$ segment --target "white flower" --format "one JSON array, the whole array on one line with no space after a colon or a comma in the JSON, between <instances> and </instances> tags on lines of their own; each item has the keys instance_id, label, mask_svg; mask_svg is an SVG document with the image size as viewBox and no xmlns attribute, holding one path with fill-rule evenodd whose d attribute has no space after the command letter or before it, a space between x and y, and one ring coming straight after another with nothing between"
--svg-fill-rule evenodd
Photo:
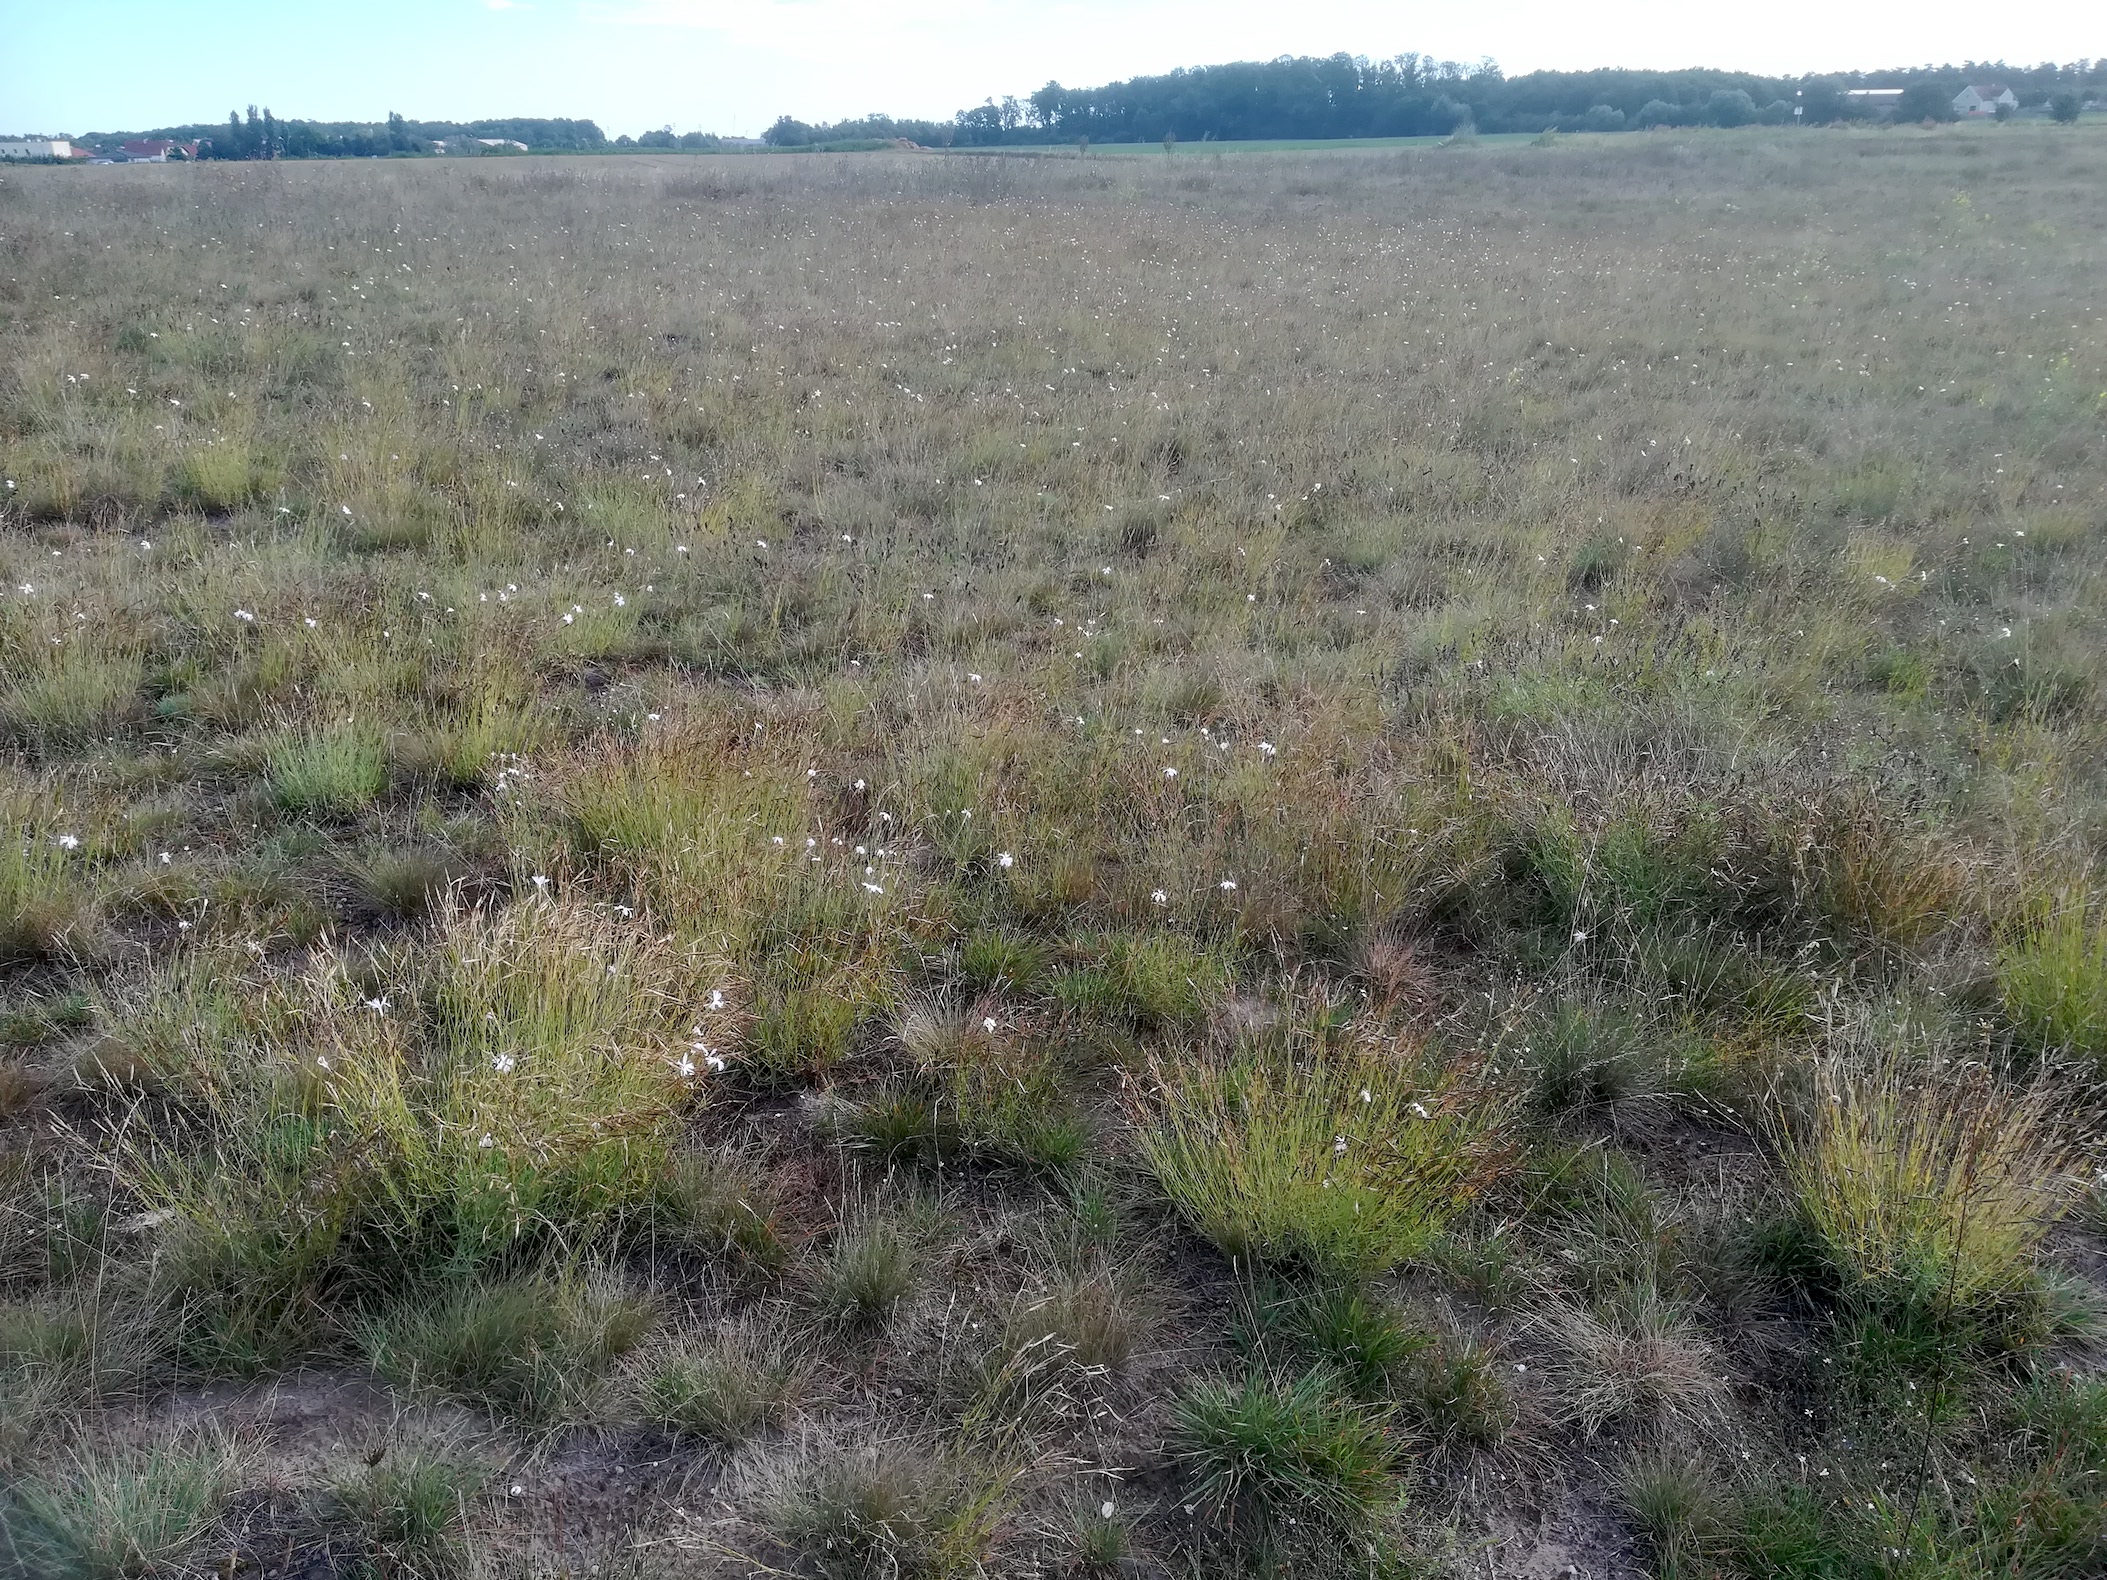
<instances>
[{"instance_id":1,"label":"white flower","mask_svg":"<svg viewBox=\"0 0 2107 1580\"><path fill-rule=\"evenodd\" d=\"M712 989L709 995L707 1007L712 1010L722 1010L725 1006L725 999L721 989Z\"/></svg>"},{"instance_id":2,"label":"white flower","mask_svg":"<svg viewBox=\"0 0 2107 1580\"><path fill-rule=\"evenodd\" d=\"M1577 930L1572 933L1572 941L1576 943L1585 943L1589 937L1589 933L1585 930Z\"/></svg>"},{"instance_id":3,"label":"white flower","mask_svg":"<svg viewBox=\"0 0 2107 1580\"><path fill-rule=\"evenodd\" d=\"M1162 770L1163 776L1166 780L1175 780L1178 776L1178 770L1174 767L1167 766Z\"/></svg>"},{"instance_id":4,"label":"white flower","mask_svg":"<svg viewBox=\"0 0 2107 1580\"><path fill-rule=\"evenodd\" d=\"M1359 1093L1360 1100L1365 1104L1372 1103L1372 1093L1369 1088L1363 1087Z\"/></svg>"},{"instance_id":5,"label":"white flower","mask_svg":"<svg viewBox=\"0 0 2107 1580\"><path fill-rule=\"evenodd\" d=\"M329 1071L332 1067L328 1058L322 1055L318 1055L315 1061L317 1066L324 1071Z\"/></svg>"},{"instance_id":6,"label":"white flower","mask_svg":"<svg viewBox=\"0 0 2107 1580\"><path fill-rule=\"evenodd\" d=\"M1348 1145L1345 1136L1336 1136L1333 1146L1333 1152L1335 1156L1342 1156L1346 1153Z\"/></svg>"},{"instance_id":7,"label":"white flower","mask_svg":"<svg viewBox=\"0 0 2107 1580\"><path fill-rule=\"evenodd\" d=\"M872 883L866 881L861 884L861 888L874 895L883 895L885 891L882 886Z\"/></svg>"},{"instance_id":8,"label":"white flower","mask_svg":"<svg viewBox=\"0 0 2107 1580\"><path fill-rule=\"evenodd\" d=\"M516 1066L516 1057L509 1053L499 1053L492 1057L491 1064L494 1071L499 1074L510 1074Z\"/></svg>"},{"instance_id":9,"label":"white flower","mask_svg":"<svg viewBox=\"0 0 2107 1580\"><path fill-rule=\"evenodd\" d=\"M537 874L532 876L531 881L537 890L545 892L551 881L549 877Z\"/></svg>"},{"instance_id":10,"label":"white flower","mask_svg":"<svg viewBox=\"0 0 2107 1580\"><path fill-rule=\"evenodd\" d=\"M245 623L254 623L255 617L253 613L244 609L237 609L233 612L235 618Z\"/></svg>"},{"instance_id":11,"label":"white flower","mask_svg":"<svg viewBox=\"0 0 2107 1580\"><path fill-rule=\"evenodd\" d=\"M1152 902L1159 906L1167 904L1169 897L1166 891L1159 888L1152 891L1151 896Z\"/></svg>"},{"instance_id":12,"label":"white flower","mask_svg":"<svg viewBox=\"0 0 2107 1580\"><path fill-rule=\"evenodd\" d=\"M1223 892L1233 892L1237 890L1238 886L1236 880L1230 879L1223 879L1218 886Z\"/></svg>"},{"instance_id":13,"label":"white flower","mask_svg":"<svg viewBox=\"0 0 2107 1580\"><path fill-rule=\"evenodd\" d=\"M479 1150L492 1150L496 1145L494 1135L486 1132L481 1137L478 1144Z\"/></svg>"},{"instance_id":14,"label":"white flower","mask_svg":"<svg viewBox=\"0 0 2107 1580\"><path fill-rule=\"evenodd\" d=\"M81 842L77 835L70 833L61 833L55 837L55 842L61 849L69 851L77 849Z\"/></svg>"},{"instance_id":15,"label":"white flower","mask_svg":"<svg viewBox=\"0 0 2107 1580\"><path fill-rule=\"evenodd\" d=\"M364 999L363 1008L378 1014L386 1014L390 1006L389 998L383 997Z\"/></svg>"},{"instance_id":16,"label":"white flower","mask_svg":"<svg viewBox=\"0 0 2107 1580\"><path fill-rule=\"evenodd\" d=\"M1006 851L1000 853L997 859L999 867L1005 870L1013 868L1015 864L1015 859L1012 853Z\"/></svg>"},{"instance_id":17,"label":"white flower","mask_svg":"<svg viewBox=\"0 0 2107 1580\"><path fill-rule=\"evenodd\" d=\"M696 1066L692 1057L684 1054L678 1061L669 1061L670 1066L682 1079L690 1079L696 1074Z\"/></svg>"},{"instance_id":18,"label":"white flower","mask_svg":"<svg viewBox=\"0 0 2107 1580\"><path fill-rule=\"evenodd\" d=\"M985 1032L992 1035L998 1028L998 1021L993 1017L984 1017L982 1024Z\"/></svg>"},{"instance_id":19,"label":"white flower","mask_svg":"<svg viewBox=\"0 0 2107 1580\"><path fill-rule=\"evenodd\" d=\"M1261 741L1258 745L1258 750L1262 755L1270 758L1277 755L1277 748L1270 742Z\"/></svg>"}]
</instances>

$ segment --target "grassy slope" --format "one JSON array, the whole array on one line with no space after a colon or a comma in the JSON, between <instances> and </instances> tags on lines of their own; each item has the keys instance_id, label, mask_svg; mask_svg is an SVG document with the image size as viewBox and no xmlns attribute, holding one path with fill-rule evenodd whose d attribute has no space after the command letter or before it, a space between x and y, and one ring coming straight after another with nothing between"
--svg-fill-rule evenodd
<instances>
[{"instance_id":1,"label":"grassy slope","mask_svg":"<svg viewBox=\"0 0 2107 1580\"><path fill-rule=\"evenodd\" d=\"M268 1572L560 1572L598 1551L639 1572L1390 1572L1442 1566L1699 1574L2074 1573L2098 1563L2107 1402L2095 1380L2091 1094L2107 1039L2102 573L2107 494L2099 136L2018 125L1943 133L1743 133L1099 163L890 157L15 171L0 179L0 815L0 1436L9 1552L34 1574L133 1573L245 1551Z\"/></svg>"}]
</instances>

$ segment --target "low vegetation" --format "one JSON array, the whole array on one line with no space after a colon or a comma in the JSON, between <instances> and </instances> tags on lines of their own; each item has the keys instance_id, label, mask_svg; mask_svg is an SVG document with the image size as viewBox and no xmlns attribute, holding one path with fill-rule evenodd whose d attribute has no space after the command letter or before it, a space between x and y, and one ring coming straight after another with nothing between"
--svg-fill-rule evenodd
<instances>
[{"instance_id":1,"label":"low vegetation","mask_svg":"<svg viewBox=\"0 0 2107 1580\"><path fill-rule=\"evenodd\" d=\"M2103 1563L2101 1058L2107 1057L2107 340L2098 128L2024 123L1926 129L1674 128L1616 139L1170 156L239 162L0 175L0 1568L45 1576L1381 1575L1623 1573L1734 1580L2099 1573Z\"/></svg>"}]
</instances>

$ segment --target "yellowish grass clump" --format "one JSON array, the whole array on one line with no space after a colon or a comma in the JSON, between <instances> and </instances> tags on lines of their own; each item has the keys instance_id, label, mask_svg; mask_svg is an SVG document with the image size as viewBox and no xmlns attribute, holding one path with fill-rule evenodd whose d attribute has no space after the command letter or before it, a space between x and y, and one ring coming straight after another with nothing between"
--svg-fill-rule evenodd
<instances>
[{"instance_id":1,"label":"yellowish grass clump","mask_svg":"<svg viewBox=\"0 0 2107 1580\"><path fill-rule=\"evenodd\" d=\"M2074 1200L2079 1158L2063 1093L2046 1082L2018 1088L1978 1068L1943 1066L1886 1053L1855 1062L1831 1055L1817 1065L1808 1116L1784 1148L1785 1171L1805 1219L1849 1283L1880 1297L1930 1303L1949 1312L2014 1291L2028 1276L2043 1235Z\"/></svg>"},{"instance_id":2,"label":"yellowish grass clump","mask_svg":"<svg viewBox=\"0 0 2107 1580\"><path fill-rule=\"evenodd\" d=\"M2107 905L2092 899L2086 887L2076 885L2035 899L1999 953L1999 978L2012 1013L2026 1031L2051 1050L2096 1058L2107 1058Z\"/></svg>"},{"instance_id":3,"label":"yellowish grass clump","mask_svg":"<svg viewBox=\"0 0 2107 1580\"><path fill-rule=\"evenodd\" d=\"M1337 1276L1378 1275L1420 1254L1500 1171L1509 1154L1505 1105L1467 1072L1444 1071L1409 1046L1379 1044L1322 1050L1291 1060L1275 1050L1247 1050L1216 1061L1157 1061L1152 1067L1154 1092L1142 1119L1141 1147L1166 1195L1196 1230L1234 1257L1302 1261Z\"/></svg>"}]
</instances>

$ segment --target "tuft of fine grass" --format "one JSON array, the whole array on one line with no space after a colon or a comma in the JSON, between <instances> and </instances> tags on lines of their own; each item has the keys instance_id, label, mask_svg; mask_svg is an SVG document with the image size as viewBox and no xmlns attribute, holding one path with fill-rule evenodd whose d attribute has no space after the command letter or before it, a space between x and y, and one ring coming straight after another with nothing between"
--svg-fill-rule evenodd
<instances>
[{"instance_id":1,"label":"tuft of fine grass","mask_svg":"<svg viewBox=\"0 0 2107 1580\"><path fill-rule=\"evenodd\" d=\"M785 1338L749 1327L705 1341L680 1340L648 1358L634 1380L635 1405L642 1418L674 1435L701 1437L733 1447L766 1429L780 1424L809 1382L809 1368L794 1357Z\"/></svg>"},{"instance_id":2,"label":"tuft of fine grass","mask_svg":"<svg viewBox=\"0 0 2107 1580\"><path fill-rule=\"evenodd\" d=\"M1421 1254L1506 1164L1502 1107L1472 1082L1364 1050L1317 1054L1299 1064L1258 1053L1220 1062L1155 1064L1156 1093L1141 1136L1144 1153L1166 1195L1198 1231L1232 1256L1301 1260L1332 1276L1362 1277L1381 1273Z\"/></svg>"},{"instance_id":3,"label":"tuft of fine grass","mask_svg":"<svg viewBox=\"0 0 2107 1580\"><path fill-rule=\"evenodd\" d=\"M1562 1353L1554 1372L1566 1414L1591 1435L1614 1422L1662 1431L1694 1428L1721 1415L1729 1389L1723 1361L1690 1314L1651 1283L1630 1283L1590 1306L1555 1297L1537 1313L1537 1327Z\"/></svg>"},{"instance_id":4,"label":"tuft of fine grass","mask_svg":"<svg viewBox=\"0 0 2107 1580\"><path fill-rule=\"evenodd\" d=\"M2038 898L1998 954L1998 978L2013 1018L2030 1037L2051 1050L2107 1060L2107 906L2089 901L2083 888Z\"/></svg>"},{"instance_id":5,"label":"tuft of fine grass","mask_svg":"<svg viewBox=\"0 0 2107 1580\"><path fill-rule=\"evenodd\" d=\"M22 1479L0 1496L0 1511L12 1559L31 1580L133 1580L174 1571L205 1535L247 1468L248 1455L226 1434L203 1430L154 1446L134 1450L75 1447L45 1471Z\"/></svg>"},{"instance_id":6,"label":"tuft of fine grass","mask_svg":"<svg viewBox=\"0 0 2107 1580\"><path fill-rule=\"evenodd\" d=\"M351 723L320 731L288 735L271 746L266 770L272 797L280 808L293 815L339 819L357 813L378 800L388 787L388 763L378 733Z\"/></svg>"},{"instance_id":7,"label":"tuft of fine grass","mask_svg":"<svg viewBox=\"0 0 2107 1580\"><path fill-rule=\"evenodd\" d=\"M1199 1383L1174 1403L1170 1436L1171 1452L1188 1477L1191 1499L1217 1518L1267 1525L1288 1517L1350 1524L1369 1515L1389 1490L1397 1453L1379 1412L1342 1397L1322 1371L1291 1378L1254 1370L1234 1380Z\"/></svg>"},{"instance_id":8,"label":"tuft of fine grass","mask_svg":"<svg viewBox=\"0 0 2107 1580\"><path fill-rule=\"evenodd\" d=\"M418 1580L451 1580L469 1568L467 1535L471 1503L490 1474L480 1457L440 1442L385 1445L377 1462L340 1477L332 1488L336 1517L351 1533L371 1569L381 1575Z\"/></svg>"},{"instance_id":9,"label":"tuft of fine grass","mask_svg":"<svg viewBox=\"0 0 2107 1580\"><path fill-rule=\"evenodd\" d=\"M814 1295L821 1312L846 1324L867 1326L881 1324L918 1284L924 1257L916 1238L902 1226L883 1216L869 1215L844 1224L821 1259L814 1278Z\"/></svg>"},{"instance_id":10,"label":"tuft of fine grass","mask_svg":"<svg viewBox=\"0 0 2107 1580\"><path fill-rule=\"evenodd\" d=\"M403 1385L431 1388L534 1428L548 1428L593 1419L615 1365L639 1344L657 1317L654 1304L601 1276L575 1275L494 1281L480 1280L453 1286L426 1302L369 1322L363 1335L369 1359L380 1374Z\"/></svg>"},{"instance_id":11,"label":"tuft of fine grass","mask_svg":"<svg viewBox=\"0 0 2107 1580\"><path fill-rule=\"evenodd\" d=\"M86 929L91 915L91 903L82 872L84 852L78 848L79 835L31 812L27 798L0 798L0 965L42 959L57 953Z\"/></svg>"},{"instance_id":12,"label":"tuft of fine grass","mask_svg":"<svg viewBox=\"0 0 2107 1580\"><path fill-rule=\"evenodd\" d=\"M2030 1276L2035 1250L2053 1222L2075 1201L2078 1154L2065 1119L2066 1097L2045 1081L2018 1089L1976 1068L1938 1067L1883 1053L1855 1063L1834 1055L1818 1063L1806 1123L1787 1140L1782 1162L1804 1220L1847 1283L1881 1301L1958 1311L2017 1290Z\"/></svg>"},{"instance_id":13,"label":"tuft of fine grass","mask_svg":"<svg viewBox=\"0 0 2107 1580\"><path fill-rule=\"evenodd\" d=\"M862 1446L807 1450L764 1496L762 1514L772 1532L830 1580L890 1580L894 1577L982 1574L996 1544L1011 1478L1001 1467L943 1455L911 1442L893 1441Z\"/></svg>"}]
</instances>

